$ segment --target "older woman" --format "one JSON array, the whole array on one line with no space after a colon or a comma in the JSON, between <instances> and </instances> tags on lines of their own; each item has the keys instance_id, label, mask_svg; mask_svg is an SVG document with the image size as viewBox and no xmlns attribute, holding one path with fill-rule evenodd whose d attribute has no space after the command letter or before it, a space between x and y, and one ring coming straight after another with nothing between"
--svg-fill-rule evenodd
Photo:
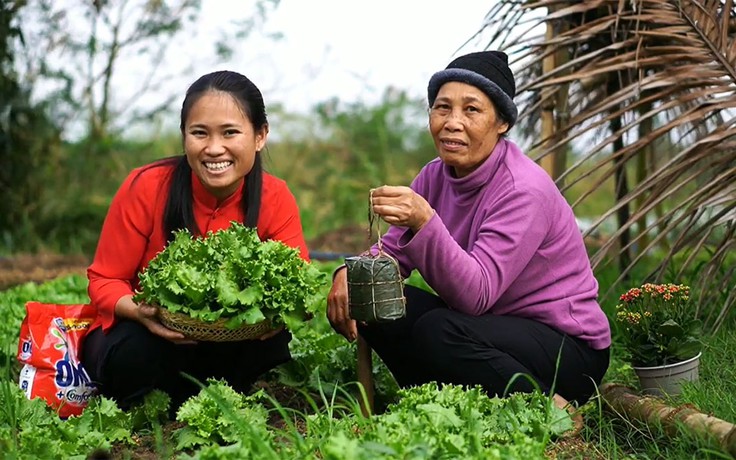
<instances>
[{"instance_id":1,"label":"older woman","mask_svg":"<svg viewBox=\"0 0 736 460\"><path fill-rule=\"evenodd\" d=\"M432 76L428 84L429 126L439 157L428 163L409 187L385 186L372 190L372 209L391 227L382 239L383 249L398 260L403 277L417 270L437 294L406 286L407 316L395 322L359 325L349 318L346 269L337 269L328 298L328 317L335 330L353 341L359 333L374 348L402 387L431 381L467 385L481 385L492 395L534 390L535 385L555 398L557 404L564 407L568 401L586 402L604 376L609 362L610 330L608 320L597 302L598 287L572 210L547 173L504 136L517 120L514 79L505 54L494 50L463 55ZM513 379L519 373L527 377Z\"/></svg>"}]
</instances>

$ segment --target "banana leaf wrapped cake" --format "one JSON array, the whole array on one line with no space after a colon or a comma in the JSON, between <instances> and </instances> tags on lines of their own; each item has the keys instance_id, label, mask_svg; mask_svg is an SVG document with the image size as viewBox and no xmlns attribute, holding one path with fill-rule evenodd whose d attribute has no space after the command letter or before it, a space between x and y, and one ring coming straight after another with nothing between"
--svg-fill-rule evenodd
<instances>
[{"instance_id":1,"label":"banana leaf wrapped cake","mask_svg":"<svg viewBox=\"0 0 736 460\"><path fill-rule=\"evenodd\" d=\"M368 323L391 321L404 317L406 313L405 308L405 299L403 291L404 284L399 270L398 261L381 251L376 255L364 255L346 258L349 304L349 312L352 319Z\"/></svg>"}]
</instances>

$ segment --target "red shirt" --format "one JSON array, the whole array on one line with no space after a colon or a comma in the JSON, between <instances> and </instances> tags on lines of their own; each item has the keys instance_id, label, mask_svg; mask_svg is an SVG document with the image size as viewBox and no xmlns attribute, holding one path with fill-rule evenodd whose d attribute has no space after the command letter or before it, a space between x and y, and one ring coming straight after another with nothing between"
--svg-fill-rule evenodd
<instances>
[{"instance_id":1,"label":"red shirt","mask_svg":"<svg viewBox=\"0 0 736 460\"><path fill-rule=\"evenodd\" d=\"M87 271L89 282L88 291L91 301L98 309L98 316L91 329L101 326L107 331L115 322L115 305L121 297L133 294L138 287L138 275L153 257L165 247L166 243L163 227L164 211L168 195L169 179L173 166L149 167L144 166L131 172L114 197L103 225L94 259ZM303 259L309 260L296 200L284 181L264 172L261 205L257 227L258 236L264 241L269 239L281 241L291 247L298 248ZM192 173L194 219L202 234L227 228L231 221L243 222L241 200L243 183L237 191L218 205L216 198L207 192L197 177Z\"/></svg>"}]
</instances>

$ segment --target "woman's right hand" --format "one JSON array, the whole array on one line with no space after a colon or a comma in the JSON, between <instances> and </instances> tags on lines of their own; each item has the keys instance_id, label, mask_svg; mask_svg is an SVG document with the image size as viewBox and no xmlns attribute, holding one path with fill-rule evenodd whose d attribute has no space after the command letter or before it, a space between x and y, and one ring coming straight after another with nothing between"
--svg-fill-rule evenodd
<instances>
[{"instance_id":1,"label":"woman's right hand","mask_svg":"<svg viewBox=\"0 0 736 460\"><path fill-rule=\"evenodd\" d=\"M197 342L191 339L187 339L185 335L179 332L167 328L158 320L158 308L147 304L138 304L136 320L142 324L153 334L161 337L179 345L186 344L196 344Z\"/></svg>"},{"instance_id":2,"label":"woman's right hand","mask_svg":"<svg viewBox=\"0 0 736 460\"><path fill-rule=\"evenodd\" d=\"M153 334L168 340L176 344L195 344L197 342L187 338L181 333L167 328L161 324L158 318L158 308L147 304L133 302L132 295L127 295L120 298L115 307L115 312L116 316L136 321L140 323L145 327Z\"/></svg>"},{"instance_id":3,"label":"woman's right hand","mask_svg":"<svg viewBox=\"0 0 736 460\"><path fill-rule=\"evenodd\" d=\"M337 271L334 277L332 286L327 297L327 317L334 330L341 334L348 340L352 342L357 338L357 328L356 321L350 318L349 313L347 278L347 268L343 267Z\"/></svg>"}]
</instances>

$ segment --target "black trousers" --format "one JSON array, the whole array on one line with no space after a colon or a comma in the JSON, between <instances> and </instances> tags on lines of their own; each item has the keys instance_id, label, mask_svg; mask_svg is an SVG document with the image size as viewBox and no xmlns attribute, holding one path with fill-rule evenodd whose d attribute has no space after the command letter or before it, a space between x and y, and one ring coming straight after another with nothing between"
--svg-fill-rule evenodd
<instances>
[{"instance_id":1,"label":"black trousers","mask_svg":"<svg viewBox=\"0 0 736 460\"><path fill-rule=\"evenodd\" d=\"M251 340L236 342L200 342L194 345L177 345L151 333L140 323L128 320L120 320L106 333L100 328L91 331L83 342L82 362L91 379L98 383L101 395L114 399L124 410L142 400L145 395L155 388L168 392L172 400L171 408L175 410L182 402L199 391L199 387L180 374L185 373L204 383L208 377L225 379L236 391L247 392L260 375L291 358L288 346L292 334L285 330L265 341Z\"/></svg>"},{"instance_id":2,"label":"black trousers","mask_svg":"<svg viewBox=\"0 0 736 460\"><path fill-rule=\"evenodd\" d=\"M412 286L406 286L407 316L396 321L359 326L359 332L377 353L402 387L418 385L432 381L442 384L481 385L490 396L519 392L532 392L535 387L531 380L546 394L557 393L568 400L583 404L588 400L602 380L609 363L609 349L594 350L583 341L566 335L542 323L525 318L488 314L476 317L450 310L440 298L430 293ZM509 387L512 377L518 373L526 375L513 381Z\"/></svg>"}]
</instances>

